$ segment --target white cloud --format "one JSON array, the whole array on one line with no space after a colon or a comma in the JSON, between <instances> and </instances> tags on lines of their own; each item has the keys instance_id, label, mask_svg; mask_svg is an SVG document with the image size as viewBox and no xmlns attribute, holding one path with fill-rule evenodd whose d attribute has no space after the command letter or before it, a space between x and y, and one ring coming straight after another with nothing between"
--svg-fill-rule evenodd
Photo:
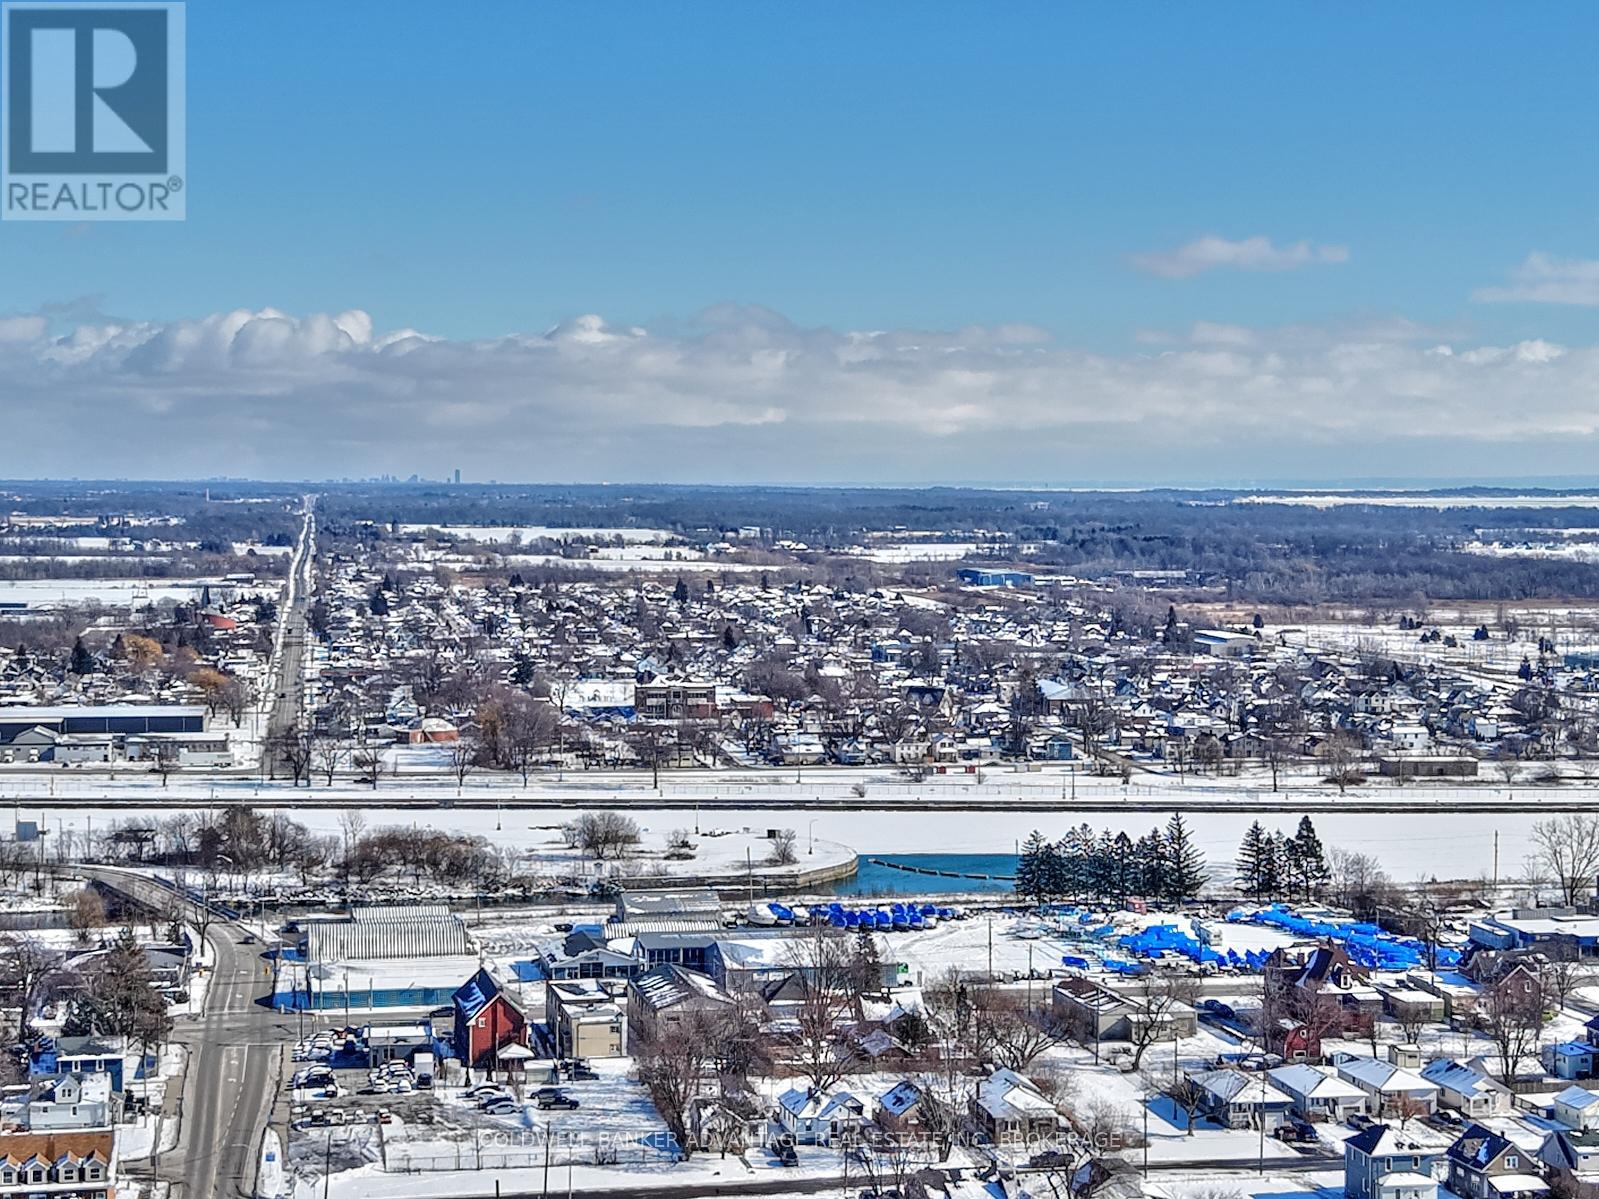
<instances>
[{"instance_id":1,"label":"white cloud","mask_svg":"<svg viewBox=\"0 0 1599 1199\"><path fill-rule=\"evenodd\" d=\"M0 324L0 423L29 428L46 419L75 435L30 445L27 472L126 475L254 474L320 477L465 467L474 478L796 479L851 480L1150 478L1283 471L1294 461L1335 465L1342 476L1376 469L1379 455L1414 464L1449 443L1460 474L1472 453L1506 471L1522 461L1531 474L1551 463L1546 454L1520 448L1548 438L1573 453L1599 442L1599 349L1531 339L1509 346L1477 345L1402 321L1347 328L1253 328L1204 322L1125 354L1092 353L1058 344L1034 327L849 331L802 327L762 309L721 309L668 334L581 315L544 332L465 341L375 328L365 312L298 316L265 308L155 324L88 317L67 329L13 317Z\"/></svg>"},{"instance_id":2,"label":"white cloud","mask_svg":"<svg viewBox=\"0 0 1599 1199\"><path fill-rule=\"evenodd\" d=\"M1510 283L1506 286L1480 288L1473 292L1472 298L1479 302L1526 302L1592 306L1599 305L1599 260L1581 260L1559 259L1539 251L1528 254L1527 259L1512 270Z\"/></svg>"},{"instance_id":3,"label":"white cloud","mask_svg":"<svg viewBox=\"0 0 1599 1199\"><path fill-rule=\"evenodd\" d=\"M1205 235L1172 250L1141 253L1133 256L1133 264L1139 270L1168 279L1189 278L1214 269L1232 269L1269 272L1279 272L1317 264L1339 264L1349 259L1347 246L1315 243L1303 240L1278 247L1269 237L1260 236L1231 240L1215 235Z\"/></svg>"}]
</instances>

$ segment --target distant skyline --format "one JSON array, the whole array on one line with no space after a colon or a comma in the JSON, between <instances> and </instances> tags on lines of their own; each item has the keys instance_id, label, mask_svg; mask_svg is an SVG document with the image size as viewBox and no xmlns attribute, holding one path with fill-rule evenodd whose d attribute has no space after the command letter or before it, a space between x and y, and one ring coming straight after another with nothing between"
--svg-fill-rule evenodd
<instances>
[{"instance_id":1,"label":"distant skyline","mask_svg":"<svg viewBox=\"0 0 1599 1199\"><path fill-rule=\"evenodd\" d=\"M183 224L0 225L0 418L14 432L0 475L314 478L462 471L469 480L1300 485L1366 479L1594 477L1599 441L1599 171L1593 151L1599 84L1589 62L1599 11L1582 4L1423 3L1400 8L1312 6L842 5L480 3L464 10L400 3L227 5L194 2L188 9L189 217Z\"/></svg>"}]
</instances>

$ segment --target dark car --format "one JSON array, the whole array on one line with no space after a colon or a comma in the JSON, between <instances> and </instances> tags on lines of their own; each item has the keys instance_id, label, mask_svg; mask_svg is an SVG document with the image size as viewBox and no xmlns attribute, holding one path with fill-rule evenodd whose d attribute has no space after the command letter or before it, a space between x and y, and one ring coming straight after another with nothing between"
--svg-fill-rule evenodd
<instances>
[{"instance_id":1,"label":"dark car","mask_svg":"<svg viewBox=\"0 0 1599 1199\"><path fill-rule=\"evenodd\" d=\"M785 1167L794 1167L798 1165L798 1156L795 1147L791 1144L785 1142L774 1147L774 1151L780 1164Z\"/></svg>"},{"instance_id":2,"label":"dark car","mask_svg":"<svg viewBox=\"0 0 1599 1199\"><path fill-rule=\"evenodd\" d=\"M540 1095L537 1100L538 1109L545 1110L557 1109L566 1110L577 1110L580 1106L579 1100L563 1093L549 1096Z\"/></svg>"}]
</instances>

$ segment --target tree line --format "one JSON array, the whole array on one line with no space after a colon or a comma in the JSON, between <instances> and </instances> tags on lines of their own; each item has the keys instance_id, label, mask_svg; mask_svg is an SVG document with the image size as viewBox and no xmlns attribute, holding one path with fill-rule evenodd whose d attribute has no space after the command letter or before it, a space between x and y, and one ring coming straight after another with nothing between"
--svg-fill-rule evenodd
<instances>
[{"instance_id":1,"label":"tree line","mask_svg":"<svg viewBox=\"0 0 1599 1199\"><path fill-rule=\"evenodd\" d=\"M1123 902L1134 895L1178 904L1199 894L1208 880L1206 865L1181 814L1174 814L1163 828L1157 827L1135 841L1124 831L1113 833L1107 829L1096 833L1086 822L1052 843L1036 830L1028 837L1019 856L1014 887L1017 893L1042 903L1057 899L1108 898Z\"/></svg>"}]
</instances>

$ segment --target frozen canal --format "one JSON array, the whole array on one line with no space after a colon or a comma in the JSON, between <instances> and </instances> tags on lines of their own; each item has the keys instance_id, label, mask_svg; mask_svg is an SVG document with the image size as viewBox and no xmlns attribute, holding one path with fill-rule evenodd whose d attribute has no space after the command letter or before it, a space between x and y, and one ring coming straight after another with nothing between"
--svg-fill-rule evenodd
<instances>
[{"instance_id":1,"label":"frozen canal","mask_svg":"<svg viewBox=\"0 0 1599 1199\"><path fill-rule=\"evenodd\" d=\"M1076 823L1126 832L1135 838L1168 819L1169 813L1140 811L1127 813L888 811L784 811L771 809L704 811L698 819L701 830L790 827L797 831L802 862L811 838L846 844L862 856L929 853L1012 854L1034 828L1055 839ZM1414 811L1389 814L1319 812L1312 817L1323 843L1373 855L1396 881L1409 882L1422 878L1473 878L1493 872L1496 830L1500 879L1520 875L1537 812L1510 814ZM477 834L509 849L548 845L553 828L571 819L577 809L386 809L376 806L362 811L368 829L400 823ZM1196 842L1214 868L1231 862L1254 813L1189 812L1185 816ZM47 829L81 833L90 818L98 831L139 818L128 810L36 807L23 800L21 816L44 815ZM339 809L261 805L261 812L282 811L319 833L339 833ZM646 830L694 829L693 811L636 809L629 812ZM1297 816L1267 813L1258 816L1264 827L1293 833ZM173 814L171 809L143 817L155 821Z\"/></svg>"}]
</instances>

